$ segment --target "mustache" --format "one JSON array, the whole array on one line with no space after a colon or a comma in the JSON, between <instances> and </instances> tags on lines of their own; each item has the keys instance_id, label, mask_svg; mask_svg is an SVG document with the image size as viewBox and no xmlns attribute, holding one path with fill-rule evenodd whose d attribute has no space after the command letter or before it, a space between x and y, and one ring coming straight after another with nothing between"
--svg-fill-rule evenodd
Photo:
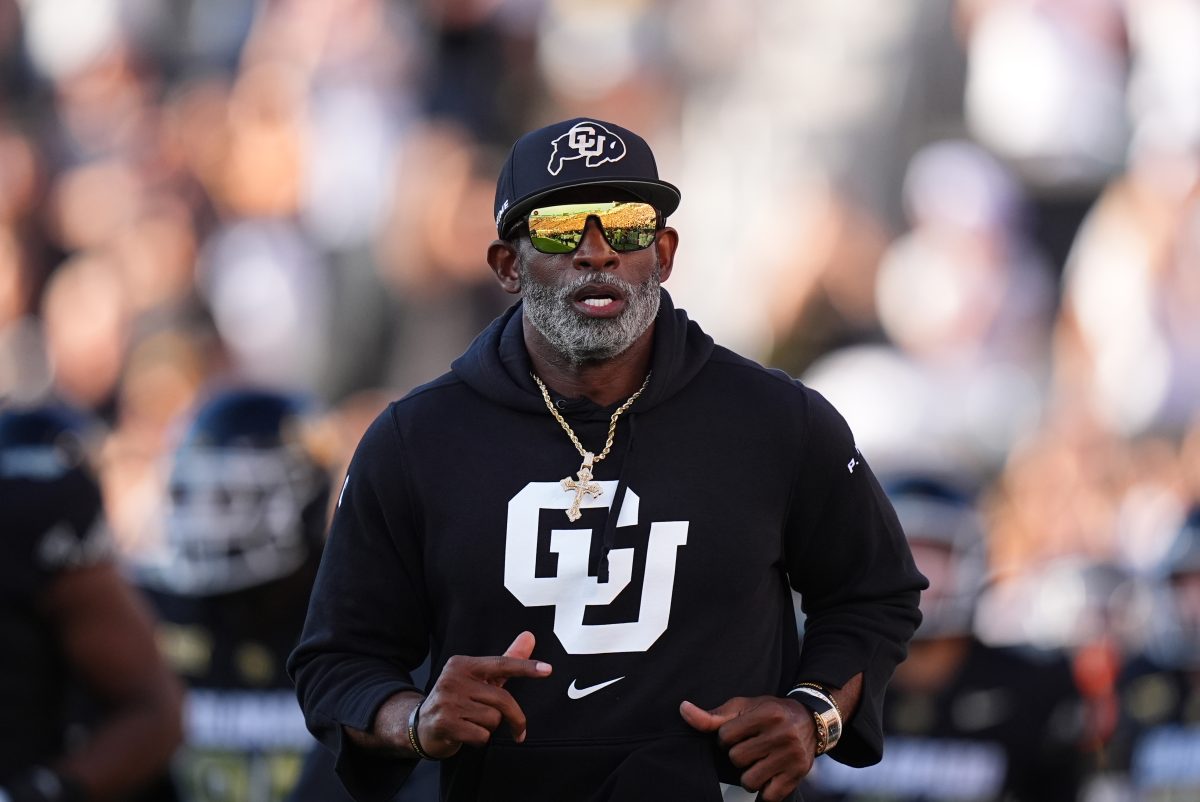
<instances>
[{"instance_id":1,"label":"mustache","mask_svg":"<svg viewBox=\"0 0 1200 802\"><path fill-rule=\"evenodd\" d=\"M610 285L619 289L626 297L630 297L635 293L637 288L633 284L608 273L596 271L581 275L560 289L557 294L560 298L569 299L578 291L588 285Z\"/></svg>"}]
</instances>

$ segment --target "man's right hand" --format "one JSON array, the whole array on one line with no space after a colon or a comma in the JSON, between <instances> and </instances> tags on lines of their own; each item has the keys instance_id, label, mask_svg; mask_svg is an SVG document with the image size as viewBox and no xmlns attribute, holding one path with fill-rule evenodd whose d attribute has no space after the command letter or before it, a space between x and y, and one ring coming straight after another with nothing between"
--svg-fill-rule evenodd
<instances>
[{"instance_id":1,"label":"man's right hand","mask_svg":"<svg viewBox=\"0 0 1200 802\"><path fill-rule=\"evenodd\" d=\"M501 722L507 722L515 740L519 743L525 739L527 725L525 714L510 693L502 687L510 677L542 678L550 675L552 669L549 664L529 659L536 643L533 634L527 631L519 635L500 657L476 657L454 656L449 659L428 696L421 705L417 735L422 748L432 757L440 759L452 756L465 744L477 746L486 744Z\"/></svg>"},{"instance_id":2,"label":"man's right hand","mask_svg":"<svg viewBox=\"0 0 1200 802\"><path fill-rule=\"evenodd\" d=\"M377 713L371 734L346 728L351 740L360 746L373 750L399 751L405 755L415 757L408 738L407 727L410 714L417 704L422 704L418 721L418 739L423 750L432 758L442 759L454 756L463 745L484 745L502 722L507 722L516 741L524 741L527 724L524 713L504 685L510 677L542 678L550 675L552 668L547 663L530 659L535 643L533 634L527 631L521 633L501 656L474 657L457 655L448 660L426 699L413 692L402 692L388 699Z\"/></svg>"}]
</instances>

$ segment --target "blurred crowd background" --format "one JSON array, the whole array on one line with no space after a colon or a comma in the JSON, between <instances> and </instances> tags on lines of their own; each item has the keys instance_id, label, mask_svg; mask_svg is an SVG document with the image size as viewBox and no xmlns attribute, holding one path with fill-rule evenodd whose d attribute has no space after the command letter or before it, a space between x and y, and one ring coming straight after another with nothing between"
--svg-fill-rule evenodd
<instances>
[{"instance_id":1,"label":"blurred crowd background","mask_svg":"<svg viewBox=\"0 0 1200 802\"><path fill-rule=\"evenodd\" d=\"M968 488L983 521L988 579L974 627L985 642L1066 649L1086 692L1104 697L1123 661L1169 629L1156 591L1162 560L1200 494L1200 2L1188 0L335 0L0 0L0 399L22 404L55 395L106 423L99 461L107 511L121 553L133 562L161 547L166 457L186 415L216 387L245 383L311 395L321 403L303 433L310 451L337 477L364 427L386 402L440 373L509 302L485 265L495 177L508 147L524 130L582 114L635 129L654 145L662 177L681 187L679 265L666 288L718 341L811 383L844 412L875 472L936 474Z\"/></svg>"}]
</instances>

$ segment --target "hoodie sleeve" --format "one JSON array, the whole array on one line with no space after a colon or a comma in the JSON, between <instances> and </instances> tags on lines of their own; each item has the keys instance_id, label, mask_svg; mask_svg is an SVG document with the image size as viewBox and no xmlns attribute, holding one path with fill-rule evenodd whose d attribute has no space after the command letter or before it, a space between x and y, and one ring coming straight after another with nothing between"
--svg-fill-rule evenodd
<instances>
[{"instance_id":1,"label":"hoodie sleeve","mask_svg":"<svg viewBox=\"0 0 1200 802\"><path fill-rule=\"evenodd\" d=\"M300 641L287 662L309 730L335 755L336 771L349 792L360 802L389 801L414 768L417 761L385 757L359 749L344 734L343 725L367 732L380 705L397 692L416 689L411 672L421 664L428 650L428 621L418 512L411 501L398 431L391 406L377 418L358 445L339 496Z\"/></svg>"},{"instance_id":2,"label":"hoodie sleeve","mask_svg":"<svg viewBox=\"0 0 1200 802\"><path fill-rule=\"evenodd\" d=\"M886 687L897 665L906 657L908 642L920 621L919 594L928 584L916 568L904 534L893 509L862 454L857 450L851 431L841 415L818 393L805 388L808 399L804 415L799 465L787 529L786 562L791 584L801 596L805 627L796 682L809 681L840 688L859 671L864 675L860 705L846 725L840 743L830 753L831 758L855 767L877 763L882 755L882 705Z\"/></svg>"}]
</instances>

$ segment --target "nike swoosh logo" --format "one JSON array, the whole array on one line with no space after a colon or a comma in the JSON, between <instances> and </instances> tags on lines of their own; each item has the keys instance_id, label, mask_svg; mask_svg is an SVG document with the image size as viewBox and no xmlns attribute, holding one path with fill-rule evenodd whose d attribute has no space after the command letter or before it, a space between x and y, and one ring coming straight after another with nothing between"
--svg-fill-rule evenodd
<instances>
[{"instance_id":1,"label":"nike swoosh logo","mask_svg":"<svg viewBox=\"0 0 1200 802\"><path fill-rule=\"evenodd\" d=\"M569 698L575 700L580 699L605 688L621 680L625 676L621 676L601 683L583 688L578 688L574 679L566 691Z\"/></svg>"}]
</instances>

